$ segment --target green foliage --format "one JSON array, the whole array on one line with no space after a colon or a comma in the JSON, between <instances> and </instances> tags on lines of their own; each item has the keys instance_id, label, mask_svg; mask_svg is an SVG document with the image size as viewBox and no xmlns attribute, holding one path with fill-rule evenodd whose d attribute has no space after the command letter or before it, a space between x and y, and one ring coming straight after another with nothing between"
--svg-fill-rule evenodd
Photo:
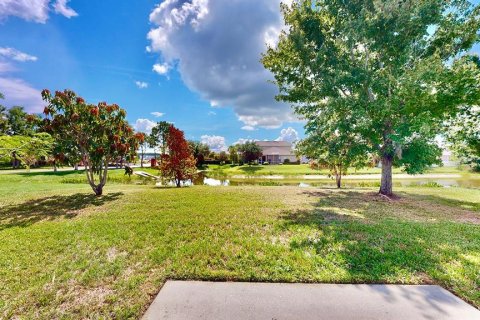
<instances>
[{"instance_id":1,"label":"green foliage","mask_svg":"<svg viewBox=\"0 0 480 320\"><path fill-rule=\"evenodd\" d=\"M47 160L52 151L53 143L52 137L46 133L38 133L31 136L9 136L5 135L0 137L0 161L4 162L13 160L17 160L26 166L27 170L36 163L41 160Z\"/></svg>"},{"instance_id":2,"label":"green foliage","mask_svg":"<svg viewBox=\"0 0 480 320\"><path fill-rule=\"evenodd\" d=\"M239 159L238 152L238 148L236 145L228 146L229 158L233 165L234 164L238 164Z\"/></svg>"},{"instance_id":3,"label":"green foliage","mask_svg":"<svg viewBox=\"0 0 480 320\"><path fill-rule=\"evenodd\" d=\"M238 153L239 152L240 152L242 156L242 160L246 163L250 163L250 162L258 160L262 155L262 150L261 148L256 142L252 141L246 141L245 143L237 146Z\"/></svg>"},{"instance_id":4,"label":"green foliage","mask_svg":"<svg viewBox=\"0 0 480 320\"><path fill-rule=\"evenodd\" d=\"M450 119L446 123L446 136L451 148L462 162L471 166L475 171L480 171L480 106L462 106L458 115Z\"/></svg>"},{"instance_id":5,"label":"green foliage","mask_svg":"<svg viewBox=\"0 0 480 320\"><path fill-rule=\"evenodd\" d=\"M189 140L188 143L190 150L192 153L196 161L196 166L199 167L203 166L205 159L210 156L210 151L209 146L205 144L198 141Z\"/></svg>"},{"instance_id":6,"label":"green foliage","mask_svg":"<svg viewBox=\"0 0 480 320\"><path fill-rule=\"evenodd\" d=\"M299 142L296 147L298 153L305 156L314 161L318 168L325 168L329 169L331 174L335 176L338 188L341 186L341 177L346 174L348 168L363 168L369 164L369 154L371 151L362 135L354 130L353 128L357 127L357 119L351 116L348 109L343 110L343 117L339 117L338 109L333 111L331 110L325 110L322 114L313 121L308 122L306 126L306 131L307 137Z\"/></svg>"},{"instance_id":7,"label":"green foliage","mask_svg":"<svg viewBox=\"0 0 480 320\"><path fill-rule=\"evenodd\" d=\"M406 142L402 149L402 154L397 157L397 165L401 166L403 165L405 171L409 174L417 174L425 172L432 164L442 165L441 157L442 151L440 147L434 142L423 139L420 137L416 137Z\"/></svg>"},{"instance_id":8,"label":"green foliage","mask_svg":"<svg viewBox=\"0 0 480 320\"><path fill-rule=\"evenodd\" d=\"M147 141L150 146L151 147L155 149L155 148L159 147L160 149L160 154L165 154L166 150L166 141L169 129L171 124L165 121L159 121L161 122L157 122L156 126L152 128L150 135L146 138Z\"/></svg>"},{"instance_id":9,"label":"green foliage","mask_svg":"<svg viewBox=\"0 0 480 320\"><path fill-rule=\"evenodd\" d=\"M81 159L85 165L88 182L97 195L101 195L107 180L108 164L124 158L128 161L133 161L138 147L138 143L144 140L143 134L133 134L133 130L125 119L127 113L116 104L108 105L103 101L97 105L87 104L84 99L76 95L73 91L67 90L61 92L57 90L53 96L48 90L42 90L42 97L48 103L44 111L45 117L43 125L44 130L52 135L55 141L55 157L60 161L76 161Z\"/></svg>"},{"instance_id":10,"label":"green foliage","mask_svg":"<svg viewBox=\"0 0 480 320\"><path fill-rule=\"evenodd\" d=\"M477 33L480 27L479 8L464 0L413 0L399 1L395 0L377 1L304 0L295 2L291 6L281 5L287 30L282 32L277 46L268 49L262 60L266 68L272 71L280 91L278 99L295 105L295 111L311 125L325 116L351 121L350 132L359 135L369 151L389 164L410 145L413 138L418 137L427 142L420 145L429 147L441 123L447 115L456 113L458 106L476 104L480 97L480 78L476 59L466 53L477 40ZM391 175L385 174L382 178L382 193L391 194ZM415 157L406 157L401 161L393 161L406 166L410 172L426 167L407 163L409 159L416 161ZM435 160L430 156L421 161ZM389 168L384 167L386 174Z\"/></svg>"}]
</instances>

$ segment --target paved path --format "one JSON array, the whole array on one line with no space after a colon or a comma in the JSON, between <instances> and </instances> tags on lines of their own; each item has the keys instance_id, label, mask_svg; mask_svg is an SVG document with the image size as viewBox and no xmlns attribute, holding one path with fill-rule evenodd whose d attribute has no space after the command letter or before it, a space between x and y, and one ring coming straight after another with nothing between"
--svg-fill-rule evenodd
<instances>
[{"instance_id":1,"label":"paved path","mask_svg":"<svg viewBox=\"0 0 480 320\"><path fill-rule=\"evenodd\" d=\"M438 286L424 285L355 285L333 284L292 284L181 281L167 281L142 319L146 320L169 319L227 319L231 320L242 319L350 319L406 319L410 320L421 319L439 320L444 319L480 320L480 311Z\"/></svg>"}]
</instances>

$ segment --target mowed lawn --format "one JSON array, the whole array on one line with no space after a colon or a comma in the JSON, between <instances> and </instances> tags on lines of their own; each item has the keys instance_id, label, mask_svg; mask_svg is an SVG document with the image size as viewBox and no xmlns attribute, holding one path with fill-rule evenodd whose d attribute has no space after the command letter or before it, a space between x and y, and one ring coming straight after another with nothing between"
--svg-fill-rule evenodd
<instances>
[{"instance_id":1,"label":"mowed lawn","mask_svg":"<svg viewBox=\"0 0 480 320\"><path fill-rule=\"evenodd\" d=\"M202 279L207 280L372 283L436 283L450 290L465 300L480 308L480 190L456 188L411 188L397 189L398 199L393 201L377 196L374 189L347 189L343 190L289 187L199 187L158 189L151 185L123 184L119 171L111 175L118 182L107 185L105 195L99 198L93 196L87 185L72 182L80 179L81 173L0 175L0 318L76 319L81 318L138 318L146 309L166 279Z\"/></svg>"}]
</instances>

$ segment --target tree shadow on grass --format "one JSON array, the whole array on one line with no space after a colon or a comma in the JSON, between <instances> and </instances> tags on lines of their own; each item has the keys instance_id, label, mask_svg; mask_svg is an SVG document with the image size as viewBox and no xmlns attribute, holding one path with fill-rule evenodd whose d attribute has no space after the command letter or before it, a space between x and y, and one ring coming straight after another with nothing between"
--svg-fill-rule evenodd
<instances>
[{"instance_id":1,"label":"tree shadow on grass","mask_svg":"<svg viewBox=\"0 0 480 320\"><path fill-rule=\"evenodd\" d=\"M239 170L247 174L253 174L258 171L263 170L261 169L265 168L259 165L255 165L253 166L243 166L239 168Z\"/></svg>"},{"instance_id":2,"label":"tree shadow on grass","mask_svg":"<svg viewBox=\"0 0 480 320\"><path fill-rule=\"evenodd\" d=\"M480 269L480 264L470 257L480 250L480 230L476 224L454 223L450 221L423 221L404 219L394 214L403 204L401 200L395 201L384 200L369 193L350 191L339 191L335 192L324 191L320 192L307 192L309 196L316 198L311 209L285 211L281 216L281 228L288 235L292 235L289 242L290 251L307 252L311 255L312 263L318 263L317 268L337 268L345 273L343 277L332 279L333 282L361 283L420 283L425 284L438 283L445 287L461 294L463 298L472 302L478 306L480 301L473 295L464 292L475 292L476 270ZM440 201L431 196L418 198L414 196L414 201ZM443 307L437 303L433 307L440 311ZM389 298L388 290L383 293L385 300ZM408 209L413 212L418 209L414 206ZM454 272L447 268L457 268Z\"/></svg>"},{"instance_id":3,"label":"tree shadow on grass","mask_svg":"<svg viewBox=\"0 0 480 320\"><path fill-rule=\"evenodd\" d=\"M93 206L97 207L118 199L123 193L118 192L106 194L100 197L90 194L83 193L65 196L60 195L37 199L32 199L20 204L10 205L0 208L0 231L6 229L13 227L26 227L40 221L50 221L61 218L65 218L69 219L75 217L82 209Z\"/></svg>"}]
</instances>

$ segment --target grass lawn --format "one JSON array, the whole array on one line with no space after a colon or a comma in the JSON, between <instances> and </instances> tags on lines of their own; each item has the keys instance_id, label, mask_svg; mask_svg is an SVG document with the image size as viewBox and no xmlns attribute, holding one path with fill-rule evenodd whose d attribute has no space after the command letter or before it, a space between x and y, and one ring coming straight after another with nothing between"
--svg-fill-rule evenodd
<instances>
[{"instance_id":1,"label":"grass lawn","mask_svg":"<svg viewBox=\"0 0 480 320\"><path fill-rule=\"evenodd\" d=\"M227 176L240 175L254 176L269 175L299 176L304 175L325 175L329 174L329 170L325 169L319 170L314 170L310 168L308 164L301 164L299 165L257 165L247 166L249 165L238 166L222 165L224 166L214 165L209 165L208 168L209 173L215 175L223 175ZM465 168L451 167L436 167L427 171L427 173L448 174L452 173L455 174L468 174L468 172ZM381 173L381 168L371 168L353 169L353 168L349 170L348 174L377 174ZM403 171L399 168L394 168L393 173L403 173Z\"/></svg>"},{"instance_id":2,"label":"grass lawn","mask_svg":"<svg viewBox=\"0 0 480 320\"><path fill-rule=\"evenodd\" d=\"M289 187L206 187L156 189L152 185L124 184L119 170L111 175L115 183L108 184L104 197L96 198L87 185L72 182L81 177L79 173L0 175L0 318L129 318L138 318L146 309L166 278L262 281L366 283L437 283L480 308L480 190L456 188L412 188L396 189L401 199L390 201L377 196L374 189L347 189L343 190Z\"/></svg>"}]
</instances>

